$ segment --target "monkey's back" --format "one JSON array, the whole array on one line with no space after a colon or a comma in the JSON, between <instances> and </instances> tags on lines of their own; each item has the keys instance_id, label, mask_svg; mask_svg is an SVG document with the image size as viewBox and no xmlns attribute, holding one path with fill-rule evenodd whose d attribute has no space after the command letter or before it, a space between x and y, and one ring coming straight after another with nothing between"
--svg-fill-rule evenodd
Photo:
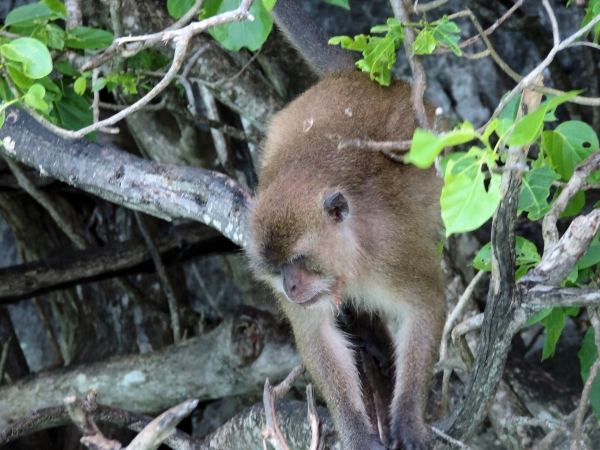
<instances>
[{"instance_id":1,"label":"monkey's back","mask_svg":"<svg viewBox=\"0 0 600 450\"><path fill-rule=\"evenodd\" d=\"M430 248L424 249L422 242L434 242L440 234L439 197L442 183L433 169L424 170L392 161L379 152L355 148L337 149L339 139L371 139L381 141L410 140L417 124L410 102L410 85L395 79L390 87L383 87L370 80L368 74L357 72L340 72L325 78L273 117L264 147L259 179L258 198L271 197L270 202L287 202L286 215L303 215L306 195L317 194L324 189L340 187L351 198L361 197L351 209L356 220L364 222L360 229L371 231L359 237L362 244L380 253L391 253L386 257L404 261L416 254L430 260L432 252ZM393 222L393 226L377 227L377 221ZM386 230L384 235L376 235L379 228ZM433 118L433 108L428 106L428 114Z\"/></svg>"}]
</instances>

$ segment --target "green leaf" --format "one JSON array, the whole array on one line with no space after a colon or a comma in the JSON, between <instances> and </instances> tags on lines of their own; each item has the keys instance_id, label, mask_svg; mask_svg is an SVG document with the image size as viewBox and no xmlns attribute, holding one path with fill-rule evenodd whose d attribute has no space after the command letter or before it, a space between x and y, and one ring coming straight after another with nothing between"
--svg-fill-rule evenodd
<instances>
[{"instance_id":1,"label":"green leaf","mask_svg":"<svg viewBox=\"0 0 600 450\"><path fill-rule=\"evenodd\" d=\"M526 145L533 142L540 133L543 127L543 123L547 112L553 112L557 106L582 92L583 91L571 91L564 94L554 97L547 101L541 104L537 110L521 118L515 127L512 134L507 141L507 145L518 147Z\"/></svg>"},{"instance_id":2,"label":"green leaf","mask_svg":"<svg viewBox=\"0 0 600 450\"><path fill-rule=\"evenodd\" d=\"M600 12L600 0L590 0L588 4L588 8L586 8L586 14L583 20L580 28L584 27L596 17ZM599 31L598 28L598 24L594 28L594 43L598 43L598 35Z\"/></svg>"},{"instance_id":3,"label":"green leaf","mask_svg":"<svg viewBox=\"0 0 600 450\"><path fill-rule=\"evenodd\" d=\"M65 5L61 1L57 0L42 0L42 4L43 3L49 7L53 12L57 14L58 18L62 19L66 19L67 14L67 10Z\"/></svg>"},{"instance_id":4,"label":"green leaf","mask_svg":"<svg viewBox=\"0 0 600 450\"><path fill-rule=\"evenodd\" d=\"M517 236L515 242L516 266L525 273L529 268L534 267L540 262L541 258L534 244L521 236ZM488 243L482 247L473 260L473 267L478 270L482 270L487 272L491 272L492 266L492 260L491 243Z\"/></svg>"},{"instance_id":5,"label":"green leaf","mask_svg":"<svg viewBox=\"0 0 600 450\"><path fill-rule=\"evenodd\" d=\"M93 114L90 108L91 104L84 96L77 95L71 87L65 87L63 98L61 101L56 103L55 114L60 126L69 130L77 130L92 124L93 122Z\"/></svg>"},{"instance_id":6,"label":"green leaf","mask_svg":"<svg viewBox=\"0 0 600 450\"><path fill-rule=\"evenodd\" d=\"M561 123L554 131L545 131L542 136L542 144L550 159L553 168L560 174L563 181L568 181L571 177L574 171L575 166L581 162L598 149L599 145L599 141L597 135L589 125L581 121L574 120Z\"/></svg>"},{"instance_id":7,"label":"green leaf","mask_svg":"<svg viewBox=\"0 0 600 450\"><path fill-rule=\"evenodd\" d=\"M378 25L371 28L371 33L386 33L385 37L378 37L363 35L358 35L353 39L347 36L340 36L334 37L329 40L329 44L336 45L340 45L344 48L363 52L363 59L357 61L356 66L361 70L365 72L369 72L372 80L376 80L381 85L388 86L391 81L391 69L396 61L396 51L404 40L404 35L401 23L396 18L388 18L386 25Z\"/></svg>"},{"instance_id":8,"label":"green leaf","mask_svg":"<svg viewBox=\"0 0 600 450\"><path fill-rule=\"evenodd\" d=\"M261 1L255 1L250 8L250 12L254 17L254 21L245 20L241 22L234 22L220 25L209 30L210 34L226 48L232 51L239 51L243 46L252 51L258 50L267 38L272 28L273 20L264 7ZM234 10L239 7L241 0L223 0L220 4L213 2L208 3L205 7L207 18L221 13Z\"/></svg>"},{"instance_id":9,"label":"green leaf","mask_svg":"<svg viewBox=\"0 0 600 450\"><path fill-rule=\"evenodd\" d=\"M36 109L44 111L48 109L48 105L43 99L46 92L45 88L40 84L36 83L30 87L27 93L25 94L24 99L27 104Z\"/></svg>"},{"instance_id":10,"label":"green leaf","mask_svg":"<svg viewBox=\"0 0 600 450\"><path fill-rule=\"evenodd\" d=\"M432 31L433 36L437 42L441 42L447 45L457 56L461 56L462 52L458 46L458 41L460 38L460 28L454 22L450 21L447 15L444 15L443 17Z\"/></svg>"},{"instance_id":11,"label":"green leaf","mask_svg":"<svg viewBox=\"0 0 600 450\"><path fill-rule=\"evenodd\" d=\"M518 206L518 215L524 211L528 211L528 218L534 222L544 216L551 208L547 200L550 195L550 188L554 182L561 177L548 166L544 166L539 168L535 168L529 171L524 172Z\"/></svg>"},{"instance_id":12,"label":"green leaf","mask_svg":"<svg viewBox=\"0 0 600 450\"><path fill-rule=\"evenodd\" d=\"M36 3L31 5L21 6L14 9L8 13L4 22L4 26L11 26L16 25L23 26L32 25L37 21L46 21L51 19L54 13L52 9L43 3Z\"/></svg>"},{"instance_id":13,"label":"green leaf","mask_svg":"<svg viewBox=\"0 0 600 450\"><path fill-rule=\"evenodd\" d=\"M595 331L592 325L590 326L587 331L583 339L580 350L578 354L580 362L581 372L581 376L584 384L586 383L592 366L598 357L598 353L594 337ZM600 420L600 376L597 376L593 383L589 399L593 409L598 419Z\"/></svg>"},{"instance_id":14,"label":"green leaf","mask_svg":"<svg viewBox=\"0 0 600 450\"><path fill-rule=\"evenodd\" d=\"M3 110L0 113L0 128L2 127L5 121L6 110L5 109L1 109ZM0 145L2 145L2 141L0 141Z\"/></svg>"},{"instance_id":15,"label":"green leaf","mask_svg":"<svg viewBox=\"0 0 600 450\"><path fill-rule=\"evenodd\" d=\"M475 230L492 217L500 201L500 184L501 176L493 173L487 191L484 184L485 175L479 169L474 179L464 171L457 175L452 174L452 167L456 161L450 161L446 171L445 182L441 197L442 217L446 230L446 237L450 234Z\"/></svg>"},{"instance_id":16,"label":"green leaf","mask_svg":"<svg viewBox=\"0 0 600 450\"><path fill-rule=\"evenodd\" d=\"M459 127L449 132L439 136L429 131L417 128L414 133L413 138L409 152L405 156L405 163L410 163L420 168L429 168L441 151L446 147L462 144L471 141L475 136L475 131L469 122L466 122Z\"/></svg>"},{"instance_id":17,"label":"green leaf","mask_svg":"<svg viewBox=\"0 0 600 450\"><path fill-rule=\"evenodd\" d=\"M167 9L170 16L176 19L179 19L188 12L195 3L195 0L167 0Z\"/></svg>"},{"instance_id":18,"label":"green leaf","mask_svg":"<svg viewBox=\"0 0 600 450\"><path fill-rule=\"evenodd\" d=\"M584 255L577 264L577 268L580 269L588 268L600 262L600 232L594 238L588 249Z\"/></svg>"},{"instance_id":19,"label":"green leaf","mask_svg":"<svg viewBox=\"0 0 600 450\"><path fill-rule=\"evenodd\" d=\"M516 119L521 99L522 94L519 94L508 103L502 111L498 117L499 121L497 131L498 136L503 137L507 134L514 123ZM503 100L506 96L510 93L506 93L503 97Z\"/></svg>"},{"instance_id":20,"label":"green leaf","mask_svg":"<svg viewBox=\"0 0 600 450\"><path fill-rule=\"evenodd\" d=\"M102 89L106 86L108 81L107 80L105 77L99 77L96 81L92 87L92 92L96 92Z\"/></svg>"},{"instance_id":21,"label":"green leaf","mask_svg":"<svg viewBox=\"0 0 600 450\"><path fill-rule=\"evenodd\" d=\"M9 60L22 63L23 69L23 73L27 76L34 79L42 78L50 73L52 69L52 60L49 52L46 46L36 39L28 37L23 37L14 40L7 44L0 46L0 52Z\"/></svg>"},{"instance_id":22,"label":"green leaf","mask_svg":"<svg viewBox=\"0 0 600 450\"><path fill-rule=\"evenodd\" d=\"M85 93L86 87L87 82L85 77L80 77L75 80L74 85L74 90L78 95L82 95Z\"/></svg>"},{"instance_id":23,"label":"green leaf","mask_svg":"<svg viewBox=\"0 0 600 450\"><path fill-rule=\"evenodd\" d=\"M47 44L48 47L60 50L64 49L64 39L66 35L65 31L58 26L54 24L46 24L47 35L48 39Z\"/></svg>"},{"instance_id":24,"label":"green leaf","mask_svg":"<svg viewBox=\"0 0 600 450\"><path fill-rule=\"evenodd\" d=\"M65 39L65 46L78 49L91 49L91 50L107 48L112 44L114 38L113 33L105 30L81 26L69 30Z\"/></svg>"},{"instance_id":25,"label":"green leaf","mask_svg":"<svg viewBox=\"0 0 600 450\"><path fill-rule=\"evenodd\" d=\"M546 317L552 312L553 308L548 308L542 310L531 317L529 318L523 326L523 328L531 326L539 322Z\"/></svg>"},{"instance_id":26,"label":"green leaf","mask_svg":"<svg viewBox=\"0 0 600 450\"><path fill-rule=\"evenodd\" d=\"M277 0L262 0L264 6L267 11L271 11L275 5ZM349 9L349 5L348 8L346 9Z\"/></svg>"},{"instance_id":27,"label":"green leaf","mask_svg":"<svg viewBox=\"0 0 600 450\"><path fill-rule=\"evenodd\" d=\"M491 272L492 268L492 258L491 243L487 243L486 245L481 248L475 257L473 261L473 267L478 270L482 270L487 272Z\"/></svg>"},{"instance_id":28,"label":"green leaf","mask_svg":"<svg viewBox=\"0 0 600 450\"><path fill-rule=\"evenodd\" d=\"M561 335L566 323L566 315L574 316L578 314L579 309L577 308L561 307L563 308L552 308L549 314L540 321L546 329L546 338L544 344L542 355L542 361L555 355L556 345Z\"/></svg>"},{"instance_id":29,"label":"green leaf","mask_svg":"<svg viewBox=\"0 0 600 450\"><path fill-rule=\"evenodd\" d=\"M338 6L347 10L350 10L350 6L349 5L348 0L324 0L325 2L333 5Z\"/></svg>"},{"instance_id":30,"label":"green leaf","mask_svg":"<svg viewBox=\"0 0 600 450\"><path fill-rule=\"evenodd\" d=\"M433 34L429 29L425 28L418 34L413 44L413 53L418 55L427 54L431 54L436 47L437 43L435 38Z\"/></svg>"},{"instance_id":31,"label":"green leaf","mask_svg":"<svg viewBox=\"0 0 600 450\"><path fill-rule=\"evenodd\" d=\"M34 84L35 80L25 75L22 71L20 65L9 62L7 65L8 72L12 80L16 86L22 89L27 89Z\"/></svg>"},{"instance_id":32,"label":"green leaf","mask_svg":"<svg viewBox=\"0 0 600 450\"><path fill-rule=\"evenodd\" d=\"M560 217L561 218L567 217L571 217L579 214L585 205L585 191L578 191L573 197L569 203L568 203ZM557 190L557 194L561 193Z\"/></svg>"}]
</instances>

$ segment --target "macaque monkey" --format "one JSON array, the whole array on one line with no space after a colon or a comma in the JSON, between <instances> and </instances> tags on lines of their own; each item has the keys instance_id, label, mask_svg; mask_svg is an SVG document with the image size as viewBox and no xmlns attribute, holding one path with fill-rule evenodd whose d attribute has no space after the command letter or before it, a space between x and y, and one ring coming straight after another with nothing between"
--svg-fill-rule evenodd
<instances>
[{"instance_id":1,"label":"macaque monkey","mask_svg":"<svg viewBox=\"0 0 600 450\"><path fill-rule=\"evenodd\" d=\"M416 450L431 448L432 439L423 418L424 405L446 315L446 304L436 249L440 228L439 199L441 184L433 169L421 170L413 166L395 163L379 152L354 148L338 149L335 137L386 140L410 140L417 125L410 101L410 87L406 82L396 81L386 88L370 80L369 75L354 71L353 59L338 47L327 46L327 39L294 0L278 0L273 14L279 27L321 76L321 81L272 118L265 143L256 198L252 208L249 257L257 277L267 281L276 292L282 310L290 321L299 351L328 405L345 450L381 450L385 449L367 415L351 346L336 324L336 314L343 302L353 302L357 308L379 314L387 324L394 343L395 378L390 427L392 447ZM429 108L430 121L434 110Z\"/></svg>"}]
</instances>

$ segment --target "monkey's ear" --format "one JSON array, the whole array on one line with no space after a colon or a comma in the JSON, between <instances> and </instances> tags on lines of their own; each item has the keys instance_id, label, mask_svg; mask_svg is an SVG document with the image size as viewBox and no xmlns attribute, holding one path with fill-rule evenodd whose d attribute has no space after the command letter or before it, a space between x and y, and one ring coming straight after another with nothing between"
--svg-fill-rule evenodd
<instances>
[{"instance_id":1,"label":"monkey's ear","mask_svg":"<svg viewBox=\"0 0 600 450\"><path fill-rule=\"evenodd\" d=\"M349 207L347 202L344 196L339 192L338 192L328 197L324 202L324 208L329 216L333 219L334 222L339 223L343 221L347 216L349 211Z\"/></svg>"}]
</instances>

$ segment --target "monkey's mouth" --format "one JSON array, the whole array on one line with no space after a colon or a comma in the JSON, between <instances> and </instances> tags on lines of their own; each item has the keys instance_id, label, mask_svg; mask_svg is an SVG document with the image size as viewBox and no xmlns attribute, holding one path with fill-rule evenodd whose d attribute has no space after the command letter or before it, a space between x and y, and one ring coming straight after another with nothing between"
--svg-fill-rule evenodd
<instances>
[{"instance_id":1,"label":"monkey's mouth","mask_svg":"<svg viewBox=\"0 0 600 450\"><path fill-rule=\"evenodd\" d=\"M300 300L292 300L288 298L290 301L304 307L307 307L314 304L324 296L328 294L330 294L330 292L326 291L322 291L317 293L305 300L304 299Z\"/></svg>"}]
</instances>

